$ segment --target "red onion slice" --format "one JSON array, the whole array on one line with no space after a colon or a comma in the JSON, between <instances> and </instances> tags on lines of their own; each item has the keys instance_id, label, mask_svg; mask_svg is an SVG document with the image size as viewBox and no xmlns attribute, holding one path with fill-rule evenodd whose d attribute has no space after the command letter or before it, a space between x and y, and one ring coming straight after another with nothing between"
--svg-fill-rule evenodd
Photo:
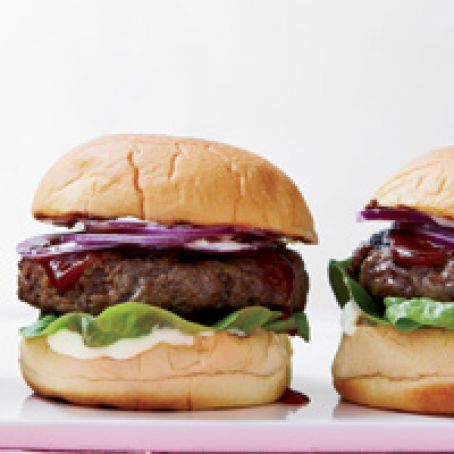
<instances>
[{"instance_id":1,"label":"red onion slice","mask_svg":"<svg viewBox=\"0 0 454 454\"><path fill-rule=\"evenodd\" d=\"M383 208L369 208L358 213L358 221L372 220L389 221L394 221L393 229L407 230L423 236L433 244L438 245L450 250L454 250L454 222L450 220L442 218L434 217L424 214L414 210Z\"/></svg>"},{"instance_id":2,"label":"red onion slice","mask_svg":"<svg viewBox=\"0 0 454 454\"><path fill-rule=\"evenodd\" d=\"M45 244L51 244L51 242L55 240L59 240L61 236L57 234L44 234L27 239L17 244L16 249L17 253L21 255L30 254L36 247L41 246Z\"/></svg>"},{"instance_id":3,"label":"red onion slice","mask_svg":"<svg viewBox=\"0 0 454 454\"><path fill-rule=\"evenodd\" d=\"M33 237L23 241L17 245L16 250L21 257L34 258L44 258L87 251L87 247L65 238L65 235L51 234L43 235ZM105 246L94 246L89 249L94 250L105 249Z\"/></svg>"},{"instance_id":4,"label":"red onion slice","mask_svg":"<svg viewBox=\"0 0 454 454\"><path fill-rule=\"evenodd\" d=\"M44 258L66 254L99 250L106 250L121 247L138 247L151 250L159 250L175 248L183 248L196 251L218 253L230 253L276 247L280 243L274 239L262 237L252 241L237 241L231 236L225 235L213 240L209 237L201 238L199 236L171 235L168 230L166 235L157 235L114 233L84 233L82 232L56 235L43 235L28 239L17 246L17 251L21 256L31 258Z\"/></svg>"},{"instance_id":5,"label":"red onion slice","mask_svg":"<svg viewBox=\"0 0 454 454\"><path fill-rule=\"evenodd\" d=\"M368 208L359 212L356 219L360 222L373 220L402 222L411 223L427 223L432 224L436 222L432 217L416 211L411 210L384 208Z\"/></svg>"},{"instance_id":6,"label":"red onion slice","mask_svg":"<svg viewBox=\"0 0 454 454\"><path fill-rule=\"evenodd\" d=\"M277 233L259 229L228 225L210 226L204 227L200 226L180 225L168 226L133 218L121 218L112 220L84 220L79 223L85 230L64 234L55 234L38 236L20 243L17 248L18 253L24 257L47 257L65 254L123 247L138 247L146 249L157 250L172 248L182 248L199 251L218 253L228 253L274 247L282 243L284 239Z\"/></svg>"},{"instance_id":7,"label":"red onion slice","mask_svg":"<svg viewBox=\"0 0 454 454\"><path fill-rule=\"evenodd\" d=\"M445 218L435 217L437 216L431 216L432 220L438 225L442 227L453 229L454 229L454 220Z\"/></svg>"},{"instance_id":8,"label":"red onion slice","mask_svg":"<svg viewBox=\"0 0 454 454\"><path fill-rule=\"evenodd\" d=\"M362 210L358 213L357 218L359 222L372 220L387 221L394 221L398 226L405 226L407 228L411 226L411 224L426 225L430 225L446 229L454 230L454 220L434 216L430 216L414 210L404 209L378 208L370 208Z\"/></svg>"},{"instance_id":9,"label":"red onion slice","mask_svg":"<svg viewBox=\"0 0 454 454\"><path fill-rule=\"evenodd\" d=\"M120 233L156 235L168 235L190 237L214 237L224 235L231 235L239 232L243 232L247 230L234 226L225 226L195 227L188 225L180 225L168 226L156 223L144 221L132 218L130 219L127 218L123 219L107 220L103 221L87 220L80 222L84 227L86 232L91 233Z\"/></svg>"},{"instance_id":10,"label":"red onion slice","mask_svg":"<svg viewBox=\"0 0 454 454\"><path fill-rule=\"evenodd\" d=\"M445 248L450 250L454 250L454 230L452 229L435 225L417 225L412 228L412 231L424 237L429 241L434 244L439 245Z\"/></svg>"},{"instance_id":11,"label":"red onion slice","mask_svg":"<svg viewBox=\"0 0 454 454\"><path fill-rule=\"evenodd\" d=\"M183 236L171 235L156 235L116 233L75 233L67 236L67 240L75 242L81 245L92 246L103 246L132 245L140 246L155 245L172 245L183 244L189 240Z\"/></svg>"}]
</instances>

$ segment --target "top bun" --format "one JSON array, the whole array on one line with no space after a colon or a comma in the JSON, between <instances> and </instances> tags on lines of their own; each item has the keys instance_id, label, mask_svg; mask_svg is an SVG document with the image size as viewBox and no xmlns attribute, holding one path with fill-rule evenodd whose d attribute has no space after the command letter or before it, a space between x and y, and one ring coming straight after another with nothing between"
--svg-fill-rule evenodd
<instances>
[{"instance_id":1,"label":"top bun","mask_svg":"<svg viewBox=\"0 0 454 454\"><path fill-rule=\"evenodd\" d=\"M454 219L454 147L429 152L417 158L402 169L394 176L382 185L376 192L370 206L376 206L394 208L411 208L430 215Z\"/></svg>"},{"instance_id":2,"label":"top bun","mask_svg":"<svg viewBox=\"0 0 454 454\"><path fill-rule=\"evenodd\" d=\"M312 216L300 192L292 180L272 164L256 155L234 147L204 140L150 135L116 135L97 139L81 145L60 158L44 176L35 194L32 210L35 218L65 224L87 217L105 219L129 216L165 224L186 223L197 225L213 225L226 224L267 229L288 237L312 243L317 242Z\"/></svg>"}]
</instances>

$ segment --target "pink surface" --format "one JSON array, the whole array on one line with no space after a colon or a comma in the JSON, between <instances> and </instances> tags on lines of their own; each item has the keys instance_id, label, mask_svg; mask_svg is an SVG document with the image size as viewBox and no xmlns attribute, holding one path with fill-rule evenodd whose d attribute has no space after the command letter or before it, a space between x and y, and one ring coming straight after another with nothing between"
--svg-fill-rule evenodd
<instances>
[{"instance_id":1,"label":"pink surface","mask_svg":"<svg viewBox=\"0 0 454 454\"><path fill-rule=\"evenodd\" d=\"M1 430L0 438L4 447L18 447L29 448L43 446L51 450L69 446L75 450L102 449L130 450L149 449L156 451L217 451L223 450L232 452L259 451L265 452L280 451L350 451L353 444L358 451L414 451L417 445L419 450L427 449L448 451L453 446L452 423L435 428L416 426L415 427L398 425L394 428L362 427L353 427L349 424L341 424L327 428L324 424L308 424L304 427L291 423L279 424L255 423L199 424L181 422L177 424L154 424L154 428L147 424L124 425L112 424L62 424L52 435L43 433L42 427L12 427L6 432ZM16 445L22 438L21 446Z\"/></svg>"}]
</instances>

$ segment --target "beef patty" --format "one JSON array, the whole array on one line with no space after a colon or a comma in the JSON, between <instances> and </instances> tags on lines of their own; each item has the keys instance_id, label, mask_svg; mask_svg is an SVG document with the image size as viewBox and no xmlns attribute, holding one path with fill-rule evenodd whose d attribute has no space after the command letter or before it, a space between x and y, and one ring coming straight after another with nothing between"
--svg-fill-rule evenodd
<instances>
[{"instance_id":1,"label":"beef patty","mask_svg":"<svg viewBox=\"0 0 454 454\"><path fill-rule=\"evenodd\" d=\"M129 301L135 301L162 307L188 319L203 322L215 321L234 310L253 305L259 305L290 313L304 309L308 287L308 277L299 253L284 248L280 249L251 253L217 255L185 252L147 252L115 251L91 252L84 256L68 256L56 262L46 263L24 257L19 264L18 295L20 299L46 312L66 313L80 311L96 315L111 305ZM54 279L56 275L65 278L58 283Z\"/></svg>"},{"instance_id":2,"label":"beef patty","mask_svg":"<svg viewBox=\"0 0 454 454\"><path fill-rule=\"evenodd\" d=\"M425 296L440 301L454 301L454 252L440 247L435 248L445 257L435 265L427 266L419 265L415 267L408 263L405 267L396 258L393 248L393 244L388 231L384 231L372 236L369 242L362 244L353 254L351 273L373 296L381 298L388 296L399 296L408 298Z\"/></svg>"}]
</instances>

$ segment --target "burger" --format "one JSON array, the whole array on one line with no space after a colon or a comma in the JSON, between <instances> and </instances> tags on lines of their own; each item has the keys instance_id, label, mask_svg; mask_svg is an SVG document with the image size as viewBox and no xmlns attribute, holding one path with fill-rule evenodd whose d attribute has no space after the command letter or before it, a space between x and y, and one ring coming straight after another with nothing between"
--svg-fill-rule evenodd
<instances>
[{"instance_id":1,"label":"burger","mask_svg":"<svg viewBox=\"0 0 454 454\"><path fill-rule=\"evenodd\" d=\"M291 350L288 334L309 339L309 327L304 311L308 289L308 276L301 256L287 246L291 243L317 243L317 238L309 209L296 186L283 172L257 155L226 145L203 140L147 135L117 135L98 139L80 146L60 158L44 176L35 194L32 210L35 219L56 225L55 232L28 239L18 245L19 261L18 297L41 312L35 323L21 329L20 366L24 379L37 394L85 405L104 405L129 409L204 409L255 405L275 401L285 392L290 380Z\"/></svg>"},{"instance_id":2,"label":"burger","mask_svg":"<svg viewBox=\"0 0 454 454\"><path fill-rule=\"evenodd\" d=\"M454 148L446 148L423 155L405 167L378 189L371 201L359 215L361 221L388 221L388 228L375 234L355 250L351 258L341 261L330 261L329 272L331 286L342 309L343 335L333 366L334 386L342 397L348 401L370 406L411 412L449 414L454 413Z\"/></svg>"}]
</instances>

